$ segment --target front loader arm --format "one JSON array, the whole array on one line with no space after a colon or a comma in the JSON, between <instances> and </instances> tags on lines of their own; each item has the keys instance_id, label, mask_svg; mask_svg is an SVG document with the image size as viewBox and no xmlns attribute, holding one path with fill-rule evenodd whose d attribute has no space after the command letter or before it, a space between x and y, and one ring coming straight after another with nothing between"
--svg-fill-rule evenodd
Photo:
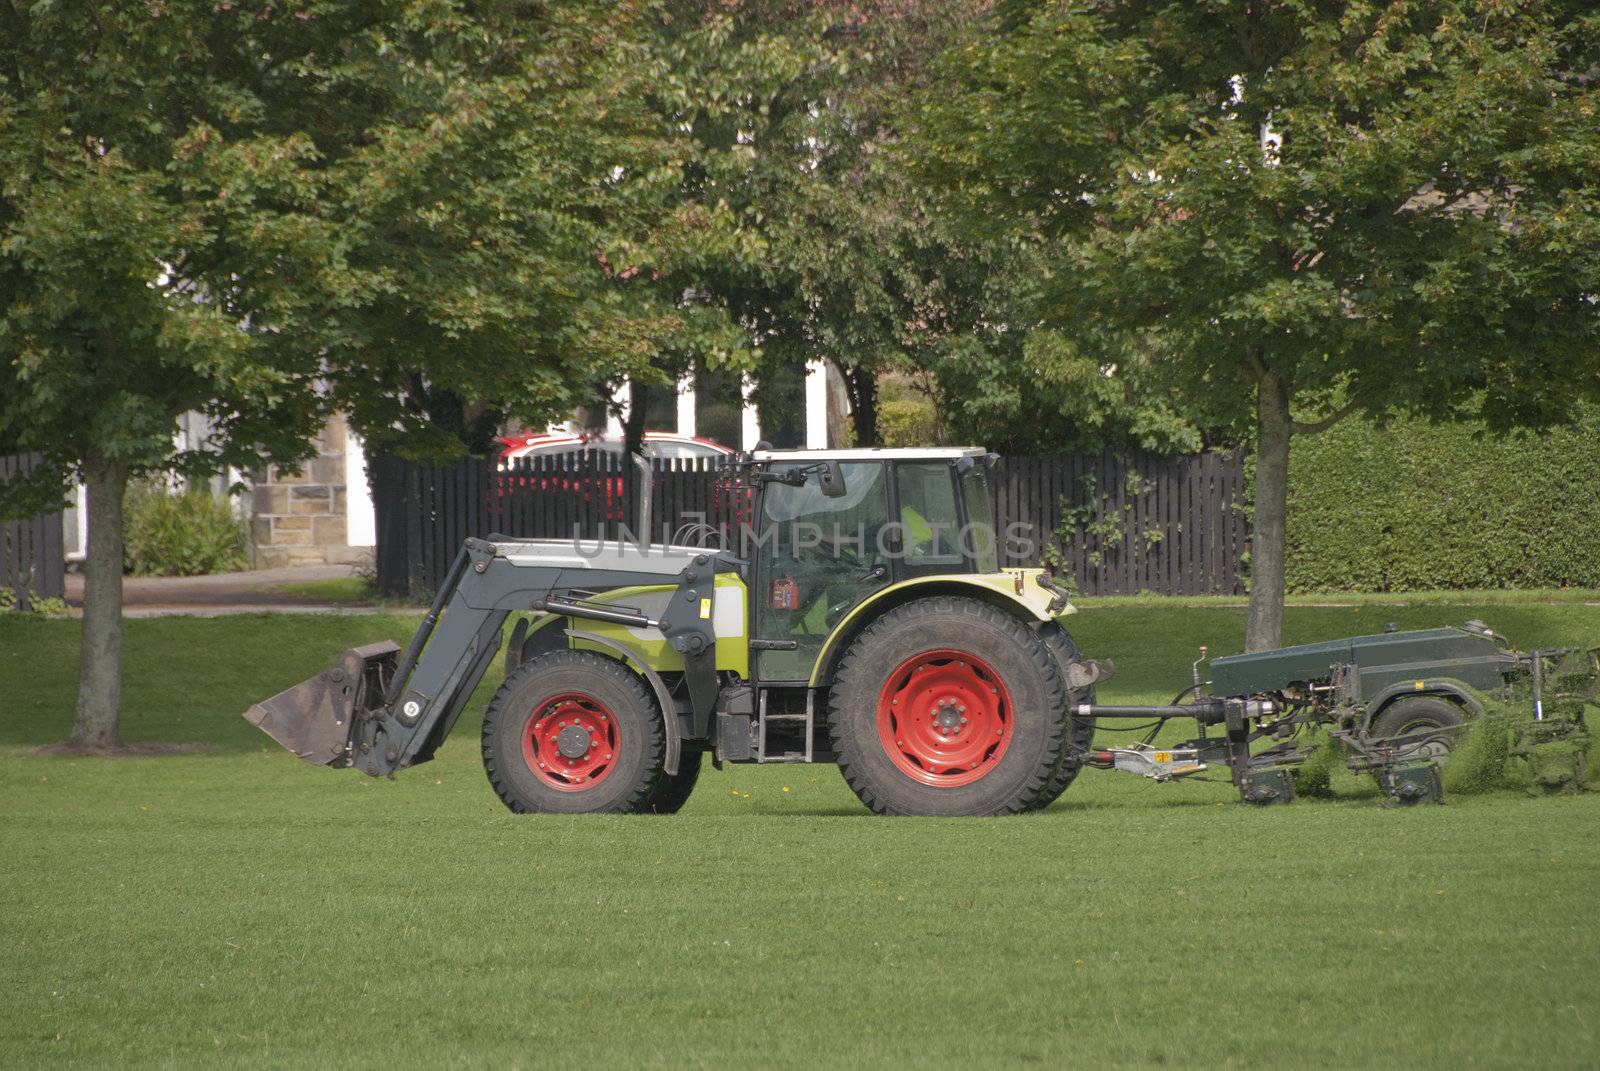
<instances>
[{"instance_id":1,"label":"front loader arm","mask_svg":"<svg viewBox=\"0 0 1600 1071\"><path fill-rule=\"evenodd\" d=\"M252 707L245 716L307 762L359 769L372 776L388 775L431 759L451 730L499 649L505 621L512 612L534 610L658 629L682 655L697 725L709 720L716 691L713 620L701 610L719 571L735 569L739 563L726 555L674 547L602 549L589 556L566 543L467 539L403 655L390 643L348 650L333 668ZM584 600L590 593L639 584L676 584L680 590L658 621L624 609L596 606Z\"/></svg>"}]
</instances>

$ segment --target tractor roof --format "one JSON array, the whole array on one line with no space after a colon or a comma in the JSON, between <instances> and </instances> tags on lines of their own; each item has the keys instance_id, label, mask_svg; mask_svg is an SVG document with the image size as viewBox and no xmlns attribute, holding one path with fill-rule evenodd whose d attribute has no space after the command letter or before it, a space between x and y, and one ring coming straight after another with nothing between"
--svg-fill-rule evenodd
<instances>
[{"instance_id":1,"label":"tractor roof","mask_svg":"<svg viewBox=\"0 0 1600 1071\"><path fill-rule=\"evenodd\" d=\"M759 449L752 452L752 458L757 461L818 461L929 460L950 461L965 457L983 457L987 451L980 447L939 447L935 448L869 448L807 450L803 449Z\"/></svg>"}]
</instances>

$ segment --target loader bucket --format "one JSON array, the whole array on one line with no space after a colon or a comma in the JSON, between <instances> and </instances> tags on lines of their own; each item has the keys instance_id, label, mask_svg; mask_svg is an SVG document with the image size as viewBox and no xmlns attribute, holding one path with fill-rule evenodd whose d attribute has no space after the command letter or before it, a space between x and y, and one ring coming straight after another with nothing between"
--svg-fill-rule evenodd
<instances>
[{"instance_id":1,"label":"loader bucket","mask_svg":"<svg viewBox=\"0 0 1600 1071\"><path fill-rule=\"evenodd\" d=\"M243 716L307 763L340 767L349 765L349 747L356 722L365 711L383 704L385 682L393 678L399 648L392 642L385 641L345 650L332 668L252 706Z\"/></svg>"}]
</instances>

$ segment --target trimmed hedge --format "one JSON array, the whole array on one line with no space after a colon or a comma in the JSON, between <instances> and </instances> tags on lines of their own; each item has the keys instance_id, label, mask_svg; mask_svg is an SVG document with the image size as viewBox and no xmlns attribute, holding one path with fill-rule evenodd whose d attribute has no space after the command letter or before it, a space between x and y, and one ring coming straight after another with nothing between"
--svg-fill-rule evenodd
<instances>
[{"instance_id":1,"label":"trimmed hedge","mask_svg":"<svg viewBox=\"0 0 1600 1071\"><path fill-rule=\"evenodd\" d=\"M1355 591L1388 592L1464 588L1600 587L1600 412L1590 411L1579 424L1542 434L1497 438L1472 425L1397 424L1382 430L1352 418L1318 435L1296 437L1292 444L1287 533L1286 583L1290 592Z\"/></svg>"}]
</instances>

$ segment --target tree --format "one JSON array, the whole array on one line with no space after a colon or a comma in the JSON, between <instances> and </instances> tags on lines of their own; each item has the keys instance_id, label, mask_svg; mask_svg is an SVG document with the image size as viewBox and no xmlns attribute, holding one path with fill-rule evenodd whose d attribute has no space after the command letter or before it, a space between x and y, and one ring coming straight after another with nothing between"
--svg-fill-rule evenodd
<instances>
[{"instance_id":1,"label":"tree","mask_svg":"<svg viewBox=\"0 0 1600 1071\"><path fill-rule=\"evenodd\" d=\"M458 17L399 9L382 27L382 44L403 60L363 63L345 76L375 113L351 152L330 167L329 187L347 247L340 305L322 324L321 337L336 399L370 440L414 454L460 452L461 442L431 418L426 398L447 392L457 404L536 426L590 402L601 384L666 378L656 367L663 354L739 354L746 342L720 309L682 297L709 266L753 255L724 205L680 196L689 147L686 137L650 101L674 73L652 44L656 5L583 0L550 5L490 4Z\"/></svg>"},{"instance_id":2,"label":"tree","mask_svg":"<svg viewBox=\"0 0 1600 1071\"><path fill-rule=\"evenodd\" d=\"M81 678L72 743L95 749L119 744L123 499L129 477L155 471L201 472L305 457L322 406L313 386L315 348L306 336L299 276L326 269L334 260L335 238L316 218L315 145L292 130L249 121L253 93L267 80L266 53L291 62L301 53L279 32L243 45L227 41L228 24L249 23L172 8L162 15L118 6L29 6L0 4L0 214L0 425L21 448L42 452L47 463L28 485L4 489L12 512L57 501L74 473L88 486L89 519ZM216 423L212 450L184 453L174 450L175 417L187 409L204 410Z\"/></svg>"},{"instance_id":3,"label":"tree","mask_svg":"<svg viewBox=\"0 0 1600 1071\"><path fill-rule=\"evenodd\" d=\"M724 205L760 246L760 257L712 261L694 285L698 296L725 309L758 348L756 398L766 424L805 362L824 357L840 370L850 397L855 443L877 443L877 376L888 367L918 366L952 336L948 310L967 304L949 285L972 276L946 273L956 251L929 228L921 195L906 185L886 152L896 139L900 99L928 87L927 63L972 11L966 0L805 0L748 0L706 12L704 4L668 3L658 46L672 73L653 97L664 115L690 133L693 150L684 172L683 198L693 203Z\"/></svg>"},{"instance_id":4,"label":"tree","mask_svg":"<svg viewBox=\"0 0 1600 1071\"><path fill-rule=\"evenodd\" d=\"M1004 218L1046 248L1053 266L1040 317L1104 363L1137 348L1188 419L1253 439L1256 460L1248 649L1276 646L1281 637L1286 476L1291 441L1360 410L1377 418L1401 410L1445 420L1475 408L1495 428L1568 420L1576 398L1599 387L1595 280L1600 263L1600 82L1600 19L1585 5L1558 2L1341 4L1147 0L1133 3L1004 3L983 32L945 57L950 91L921 111L916 166L948 191L953 213Z\"/></svg>"},{"instance_id":5,"label":"tree","mask_svg":"<svg viewBox=\"0 0 1600 1071\"><path fill-rule=\"evenodd\" d=\"M734 233L711 212L677 202L678 138L639 103L652 58L637 46L641 5L586 2L471 7L354 2L299 8L175 0L153 7L114 4L32 5L0 0L0 435L49 461L30 484L0 489L9 511L56 501L73 475L88 483L90 514L82 670L74 744L105 748L119 743L122 494L131 476L297 462L328 407L341 405L369 438L421 452L458 451L471 414L495 409L541 419L569 407L583 383L645 365L662 343L717 334L718 324L632 280L694 271L703 258L726 254ZM173 450L176 416L194 408L211 415L216 430L205 450Z\"/></svg>"}]
</instances>

